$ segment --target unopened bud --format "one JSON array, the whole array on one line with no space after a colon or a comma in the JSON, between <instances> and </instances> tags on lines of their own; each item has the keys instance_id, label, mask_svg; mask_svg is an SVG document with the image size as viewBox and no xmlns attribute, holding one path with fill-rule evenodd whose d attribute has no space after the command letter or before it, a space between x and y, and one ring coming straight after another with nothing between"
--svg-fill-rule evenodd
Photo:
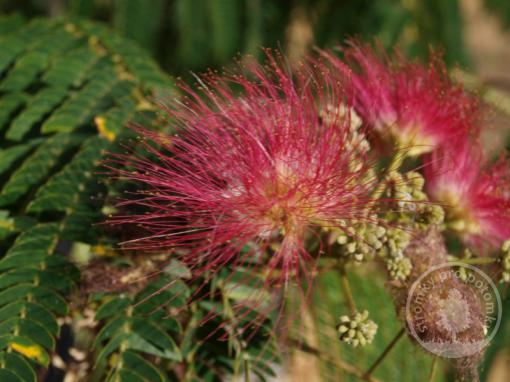
<instances>
[{"instance_id":1,"label":"unopened bud","mask_svg":"<svg viewBox=\"0 0 510 382\"><path fill-rule=\"evenodd\" d=\"M340 323L337 327L340 340L355 347L364 346L371 343L377 332L378 327L376 323L368 318L369 314L365 309L362 313L358 312L351 316L344 315L339 318Z\"/></svg>"}]
</instances>

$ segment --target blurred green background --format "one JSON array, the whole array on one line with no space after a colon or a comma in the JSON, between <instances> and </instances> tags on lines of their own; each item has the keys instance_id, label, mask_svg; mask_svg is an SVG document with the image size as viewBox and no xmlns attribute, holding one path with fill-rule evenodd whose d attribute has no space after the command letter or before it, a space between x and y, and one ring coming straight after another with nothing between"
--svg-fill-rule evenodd
<instances>
[{"instance_id":1,"label":"blurred green background","mask_svg":"<svg viewBox=\"0 0 510 382\"><path fill-rule=\"evenodd\" d=\"M260 55L262 46L284 49L291 57L298 57L314 44L323 47L336 45L350 35L369 39L375 36L387 47L398 43L410 56L426 56L430 46L444 50L447 64L469 67L473 64L473 54L466 45L465 22L476 3L483 3L483 11L499 17L502 25L510 25L510 1L505 0L257 0L0 0L0 14L11 15L14 22L39 16L77 16L107 23L123 35L136 41L151 53L165 70L174 75L187 75L190 70L197 71L228 65L237 54Z\"/></svg>"},{"instance_id":2,"label":"blurred green background","mask_svg":"<svg viewBox=\"0 0 510 382\"><path fill-rule=\"evenodd\" d=\"M358 36L366 38L376 36L388 47L398 42L411 56L425 56L430 44L444 48L448 64L458 63L464 66L470 63L463 41L463 25L458 0L268 0L0 0L0 11L4 14L16 14L22 17L74 15L101 21L110 25L123 35L135 40L150 51L164 69L173 74L185 74L192 70L199 71L212 67L220 67L231 62L233 56L239 53L260 54L260 46L284 48L291 57L298 56L312 45L330 46L340 42L347 36ZM510 17L510 6L508 0L487 0L487 5L497 9L506 7L507 21Z\"/></svg>"}]
</instances>

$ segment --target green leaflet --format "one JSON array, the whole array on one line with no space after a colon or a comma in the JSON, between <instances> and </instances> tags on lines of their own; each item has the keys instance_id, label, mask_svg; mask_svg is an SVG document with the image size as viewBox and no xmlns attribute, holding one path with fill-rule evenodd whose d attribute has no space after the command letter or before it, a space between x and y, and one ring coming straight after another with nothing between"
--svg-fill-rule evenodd
<instances>
[{"instance_id":1,"label":"green leaflet","mask_svg":"<svg viewBox=\"0 0 510 382\"><path fill-rule=\"evenodd\" d=\"M79 288L79 271L68 259L68 252L73 240L91 244L98 242L100 229L91 224L105 218L102 213L104 185L100 184L99 165L117 137L122 135L125 125L133 118L137 118L138 103L152 95L154 85L162 94L171 90L171 82L141 48L123 40L107 29L92 23L59 19L55 21L38 20L22 25L0 37L0 177L0 293L0 381L35 382L37 367L47 367L60 333L57 318L69 314L68 298ZM180 324L174 319L155 314L148 322L140 314L130 318L131 335L127 340L131 350L121 354L125 367L118 370L105 370L105 377L147 374L142 380L167 381L166 375L141 355L150 353L172 361L180 360L180 350L170 333L180 330ZM104 336L101 346L111 342L119 333ZM121 311L118 305L112 314L118 318ZM4 27L0 18L0 29Z\"/></svg>"},{"instance_id":2,"label":"green leaflet","mask_svg":"<svg viewBox=\"0 0 510 382\"><path fill-rule=\"evenodd\" d=\"M14 352L9 353L5 352L0 352L0 361L6 370L10 370L11 373L16 375L22 382L36 382L36 375L30 364L21 356Z\"/></svg>"},{"instance_id":3,"label":"green leaflet","mask_svg":"<svg viewBox=\"0 0 510 382\"><path fill-rule=\"evenodd\" d=\"M46 53L35 51L30 51L17 61L16 65L9 73L0 85L0 90L5 91L22 91L33 81L35 77L45 69L49 62L49 57Z\"/></svg>"},{"instance_id":4,"label":"green leaflet","mask_svg":"<svg viewBox=\"0 0 510 382\"><path fill-rule=\"evenodd\" d=\"M58 87L68 87L72 85L76 87L80 85L86 78L88 72L98 61L101 53L87 45L78 47L55 59L55 60L49 70L45 72L42 79L44 83Z\"/></svg>"},{"instance_id":5,"label":"green leaflet","mask_svg":"<svg viewBox=\"0 0 510 382\"><path fill-rule=\"evenodd\" d=\"M19 159L29 152L34 147L41 143L41 139L33 139L35 140L28 141L21 144L16 145L4 150L0 150L0 175L9 170L12 164Z\"/></svg>"},{"instance_id":6,"label":"green leaflet","mask_svg":"<svg viewBox=\"0 0 510 382\"><path fill-rule=\"evenodd\" d=\"M4 126L8 124L10 117L20 110L25 103L27 97L25 94L16 92L14 93L10 93L0 99L0 132L2 131Z\"/></svg>"},{"instance_id":7,"label":"green leaflet","mask_svg":"<svg viewBox=\"0 0 510 382\"><path fill-rule=\"evenodd\" d=\"M93 175L93 171L97 167L105 149L109 143L105 139L98 136L94 136L84 141L81 149L63 169L55 175L43 186L38 191L34 198L27 207L27 212L40 212L48 210L65 212L69 209L73 208L78 200L79 195L85 188L87 183Z\"/></svg>"},{"instance_id":8,"label":"green leaflet","mask_svg":"<svg viewBox=\"0 0 510 382\"><path fill-rule=\"evenodd\" d=\"M11 176L0 192L0 206L5 206L16 201L23 196L34 186L43 180L50 172L58 162L61 155L68 149L80 143L81 137L64 134L53 136L40 145L36 151L24 161L24 162Z\"/></svg>"},{"instance_id":9,"label":"green leaflet","mask_svg":"<svg viewBox=\"0 0 510 382\"><path fill-rule=\"evenodd\" d=\"M67 87L59 86L45 88L28 100L26 107L23 112L14 119L6 133L6 138L15 141L19 141L29 132L33 125L39 121L65 98L67 94Z\"/></svg>"},{"instance_id":10,"label":"green leaflet","mask_svg":"<svg viewBox=\"0 0 510 382\"><path fill-rule=\"evenodd\" d=\"M91 120L97 109L101 100L110 92L118 80L112 67L105 64L102 70L98 70L90 81L84 85L82 89L75 93L53 113L51 117L41 126L41 133L70 132Z\"/></svg>"},{"instance_id":11,"label":"green leaflet","mask_svg":"<svg viewBox=\"0 0 510 382\"><path fill-rule=\"evenodd\" d=\"M0 39L0 43L3 47L0 51L0 74L4 72L9 65L17 58L19 54L26 50L34 35L43 36L54 27L53 26L40 20L36 20L31 22L27 25L13 33L6 36Z\"/></svg>"},{"instance_id":12,"label":"green leaflet","mask_svg":"<svg viewBox=\"0 0 510 382\"><path fill-rule=\"evenodd\" d=\"M16 335L2 335L0 338L0 349L8 348L43 366L47 367L49 365L50 359L49 355L43 347L31 339L29 338Z\"/></svg>"}]
</instances>

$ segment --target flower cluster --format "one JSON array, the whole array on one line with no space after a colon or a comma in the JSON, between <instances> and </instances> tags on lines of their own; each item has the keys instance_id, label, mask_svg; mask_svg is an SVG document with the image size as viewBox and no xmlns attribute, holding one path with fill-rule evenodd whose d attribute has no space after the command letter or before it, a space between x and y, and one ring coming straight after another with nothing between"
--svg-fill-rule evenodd
<instances>
[{"instance_id":1,"label":"flower cluster","mask_svg":"<svg viewBox=\"0 0 510 382\"><path fill-rule=\"evenodd\" d=\"M203 90L200 94L184 87L188 96L168 109L178 130L173 137L144 130L138 130L147 142L146 148L153 158L138 155L116 158L129 163L129 170L120 170L120 175L143 185L138 197L122 203L121 208L137 206L149 209L148 213L115 216L116 223L133 223L142 226L144 235L124 243L125 247L146 250L179 249L183 261L197 274L220 269L226 265L253 267L264 274L269 285L285 285L301 276L309 277L311 273L310 261L316 255L305 248L307 241L320 241L316 228L337 226L344 229L340 222L363 218L375 181L371 172L371 163L364 153L366 143L350 109L344 83L335 79L328 67L316 63L303 66L292 73L287 72L271 57L269 67L251 66L245 76L233 75L224 78L212 77L201 79ZM243 88L242 96L236 96L235 86Z\"/></svg>"},{"instance_id":2,"label":"flower cluster","mask_svg":"<svg viewBox=\"0 0 510 382\"><path fill-rule=\"evenodd\" d=\"M351 316L344 315L339 318L340 323L337 328L340 340L355 347L359 346L363 346L372 342L377 332L378 325L368 318L370 313L365 309L362 313L358 312Z\"/></svg>"},{"instance_id":3,"label":"flower cluster","mask_svg":"<svg viewBox=\"0 0 510 382\"><path fill-rule=\"evenodd\" d=\"M398 51L393 55L385 54L382 49L374 50L369 46L352 41L349 47L342 49L345 59L340 61L328 53L324 53L333 63L340 73L351 80L354 88L354 98L355 108L365 122L370 125L381 138L392 141L396 146L414 156L429 152L459 136L467 134L477 116L477 102L475 98L467 95L462 86L452 82L441 59L436 57L426 66L418 62L406 60Z\"/></svg>"},{"instance_id":4,"label":"flower cluster","mask_svg":"<svg viewBox=\"0 0 510 382\"><path fill-rule=\"evenodd\" d=\"M479 142L483 110L478 99L449 77L440 59L435 57L426 65L404 59L399 52L391 55L353 41L341 51L343 58L325 51L292 69L268 53L266 65L248 64L242 73L198 77L200 88L196 91L183 84L184 96L167 107L172 135L137 128L145 150L115 157L110 164L117 176L137 183L136 196L120 203L118 208L128 212L114 216L113 223L137 225L140 235L123 243L126 248L148 251L171 250L173 257L178 256L196 278L207 277L225 269L242 269L245 274L254 273L271 292L286 290L288 286L311 280L320 271L319 256L327 256L344 276L347 266L374 260L382 264L394 288L405 295L413 281L429 268L449 260L442 231L446 229L461 238L469 248L483 255L497 248L510 237L510 167L504 157L491 165ZM349 291L345 295L351 306L352 317L342 316L338 328L341 340L354 346L370 344L378 326L356 309ZM466 309L478 312L478 324L485 318L474 299ZM435 242L442 255L431 255L425 241ZM482 337L481 324L467 334ZM503 279L508 280L508 260L505 254ZM429 296L434 307L441 302L439 294ZM445 337L436 326L429 334ZM460 288L468 296L468 286Z\"/></svg>"},{"instance_id":5,"label":"flower cluster","mask_svg":"<svg viewBox=\"0 0 510 382\"><path fill-rule=\"evenodd\" d=\"M442 203L447 213L448 227L457 232L469 244L480 249L499 247L506 239L510 238L510 164L502 157L494 163L490 164L477 140L473 141L472 137L465 137L449 145L445 145L426 157L424 169L427 181L427 190L432 200Z\"/></svg>"},{"instance_id":6,"label":"flower cluster","mask_svg":"<svg viewBox=\"0 0 510 382\"><path fill-rule=\"evenodd\" d=\"M404 59L398 51L391 56L380 49L373 50L368 45L353 42L343 50L344 60L340 59L327 52L322 52L343 77L353 83L354 108L361 117L373 139L391 143L392 148L398 150L408 157L417 157L423 162L426 195L445 209L448 228L460 235L467 244L481 250L498 248L510 235L510 164L503 156L493 165L482 148L480 136L484 109L476 96L468 93L450 78L440 58L436 56L426 65ZM429 212L439 218L441 213L435 206Z\"/></svg>"}]
</instances>

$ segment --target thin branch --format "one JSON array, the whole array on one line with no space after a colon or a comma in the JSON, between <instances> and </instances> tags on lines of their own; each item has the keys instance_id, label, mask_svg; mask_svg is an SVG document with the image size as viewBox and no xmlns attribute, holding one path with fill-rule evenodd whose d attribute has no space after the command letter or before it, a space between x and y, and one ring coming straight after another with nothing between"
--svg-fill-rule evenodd
<instances>
[{"instance_id":1,"label":"thin branch","mask_svg":"<svg viewBox=\"0 0 510 382\"><path fill-rule=\"evenodd\" d=\"M468 264L469 265L485 265L494 263L498 261L500 260L498 258L488 257L483 257L463 258L459 258L451 256L447 258L451 261Z\"/></svg>"},{"instance_id":2,"label":"thin branch","mask_svg":"<svg viewBox=\"0 0 510 382\"><path fill-rule=\"evenodd\" d=\"M343 293L346 299L352 314L354 315L357 311L356 305L352 293L349 281L347 277L347 276L344 264L340 268L340 272L342 288Z\"/></svg>"},{"instance_id":3,"label":"thin branch","mask_svg":"<svg viewBox=\"0 0 510 382\"><path fill-rule=\"evenodd\" d=\"M428 381L431 382L433 381L437 367L438 362L438 356L434 356L433 359L430 372Z\"/></svg>"},{"instance_id":4,"label":"thin branch","mask_svg":"<svg viewBox=\"0 0 510 382\"><path fill-rule=\"evenodd\" d=\"M245 382L250 382L250 365L249 361L245 359L244 362L244 368Z\"/></svg>"},{"instance_id":5,"label":"thin branch","mask_svg":"<svg viewBox=\"0 0 510 382\"><path fill-rule=\"evenodd\" d=\"M340 359L335 359L325 354L318 349L301 341L292 338L288 340L292 345L297 346L298 350L313 355L322 360L344 371L349 374L368 382L380 382L379 380L369 375L365 376L361 370L350 364Z\"/></svg>"},{"instance_id":6,"label":"thin branch","mask_svg":"<svg viewBox=\"0 0 510 382\"><path fill-rule=\"evenodd\" d=\"M389 343L383 352L370 368L367 371L364 375L364 379L370 376L374 371L382 362L389 353L397 343L402 336L403 336L405 332L405 328L402 328L397 334L393 340Z\"/></svg>"}]
</instances>

